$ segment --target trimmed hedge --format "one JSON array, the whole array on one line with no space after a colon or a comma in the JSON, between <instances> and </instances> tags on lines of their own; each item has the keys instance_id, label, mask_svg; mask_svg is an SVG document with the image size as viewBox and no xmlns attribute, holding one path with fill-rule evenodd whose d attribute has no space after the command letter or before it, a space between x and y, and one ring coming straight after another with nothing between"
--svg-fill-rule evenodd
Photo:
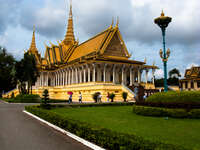
<instances>
[{"instance_id":1,"label":"trimmed hedge","mask_svg":"<svg viewBox=\"0 0 200 150\"><path fill-rule=\"evenodd\" d=\"M200 103L200 91L170 91L168 92L159 92L152 95L145 100L148 102L181 102L179 103L185 102L196 103Z\"/></svg>"},{"instance_id":2,"label":"trimmed hedge","mask_svg":"<svg viewBox=\"0 0 200 150\"><path fill-rule=\"evenodd\" d=\"M26 103L39 103L41 100L40 96L36 94L20 94L16 96L13 100L13 102Z\"/></svg>"},{"instance_id":3,"label":"trimmed hedge","mask_svg":"<svg viewBox=\"0 0 200 150\"><path fill-rule=\"evenodd\" d=\"M175 102L177 101L173 102L162 102L146 101L141 101L134 103L137 105L144 106L157 107L172 108L184 108L188 110L193 109L200 109L200 102Z\"/></svg>"},{"instance_id":4,"label":"trimmed hedge","mask_svg":"<svg viewBox=\"0 0 200 150\"><path fill-rule=\"evenodd\" d=\"M55 105L51 105L53 109L54 106L54 108L57 107L74 107L72 108L79 107L94 107L109 106L130 106L134 104L134 102L126 102L128 103L120 102L115 102L111 103L80 103L82 104L78 103L71 104L65 105L58 105L60 104Z\"/></svg>"},{"instance_id":5,"label":"trimmed hedge","mask_svg":"<svg viewBox=\"0 0 200 150\"><path fill-rule=\"evenodd\" d=\"M133 112L139 115L148 116L165 117L183 118L200 118L200 109L192 109L188 111L189 110L183 109L174 109L162 108L156 107L142 106L134 105L133 108Z\"/></svg>"},{"instance_id":6,"label":"trimmed hedge","mask_svg":"<svg viewBox=\"0 0 200 150\"><path fill-rule=\"evenodd\" d=\"M103 128L95 126L91 126L90 124L83 122L82 122L65 117L62 116L53 112L39 108L39 106L26 106L25 109L30 112L56 125L77 135L78 136L90 141L91 142L95 143L100 146L110 150L185 150L187 149L180 146L179 146L167 143L156 141L144 140L142 137L131 134L126 134L118 132L116 132Z\"/></svg>"}]
</instances>

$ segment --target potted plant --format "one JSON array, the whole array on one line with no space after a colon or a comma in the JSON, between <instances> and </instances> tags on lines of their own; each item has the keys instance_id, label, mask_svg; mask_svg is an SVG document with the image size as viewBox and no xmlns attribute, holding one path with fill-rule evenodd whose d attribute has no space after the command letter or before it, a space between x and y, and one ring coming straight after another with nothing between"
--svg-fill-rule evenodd
<instances>
[{"instance_id":1,"label":"potted plant","mask_svg":"<svg viewBox=\"0 0 200 150\"><path fill-rule=\"evenodd\" d=\"M112 92L109 96L109 97L111 100L111 102L113 102L115 97L115 94L113 93Z\"/></svg>"},{"instance_id":2,"label":"potted plant","mask_svg":"<svg viewBox=\"0 0 200 150\"><path fill-rule=\"evenodd\" d=\"M128 94L127 92L123 92L122 95L123 100L124 98L124 102L126 102L126 101Z\"/></svg>"}]
</instances>

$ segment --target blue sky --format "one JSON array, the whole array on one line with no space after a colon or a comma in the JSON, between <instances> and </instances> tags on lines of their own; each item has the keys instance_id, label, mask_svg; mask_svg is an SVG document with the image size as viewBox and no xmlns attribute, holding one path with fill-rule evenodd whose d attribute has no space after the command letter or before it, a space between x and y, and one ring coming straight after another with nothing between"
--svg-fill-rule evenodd
<instances>
[{"instance_id":1,"label":"blue sky","mask_svg":"<svg viewBox=\"0 0 200 150\"><path fill-rule=\"evenodd\" d=\"M143 61L147 57L147 64L151 64L155 61L156 65L161 69L156 72L157 78L162 77L163 73L162 68L163 70L162 62L159 56L159 49L162 48L161 32L158 26L154 24L153 20L160 15L162 8L166 15L172 17L172 21L167 28L166 39L166 47L171 49L171 55L168 62L168 70L175 68L178 68L183 75L185 69L193 65L200 65L200 33L200 25L199 21L200 13L200 6L197 0L115 0L72 0L73 6L74 29L76 38L81 42L82 42L104 30L111 24L113 16L116 24L117 15L119 18L119 28L129 51L135 60ZM29 48L32 36L33 25L36 25L36 42L39 52L43 55L45 50L44 43L50 46L49 41L55 44L57 40L63 40L66 30L66 26L69 8L69 0L36 0L32 1L28 0L0 0L0 45L6 47L9 52L19 59L23 56L24 50Z\"/></svg>"}]
</instances>

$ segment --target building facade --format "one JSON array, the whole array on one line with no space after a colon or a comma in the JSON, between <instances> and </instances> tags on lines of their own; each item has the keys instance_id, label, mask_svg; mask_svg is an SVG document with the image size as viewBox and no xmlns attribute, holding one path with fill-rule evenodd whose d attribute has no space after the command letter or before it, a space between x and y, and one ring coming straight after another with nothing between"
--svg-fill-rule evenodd
<instances>
[{"instance_id":1,"label":"building facade","mask_svg":"<svg viewBox=\"0 0 200 150\"><path fill-rule=\"evenodd\" d=\"M35 30L34 28L31 45L27 52L35 56L37 66L39 70L40 74L33 88L34 93L41 95L44 89L48 89L50 94L50 98L57 99L68 99L67 91L73 91L73 99L78 100L78 93L82 91L83 101L92 101L92 94L95 92L101 92L102 96L102 100L106 100L107 92L116 94L116 100L122 100L121 96L122 92L128 92L128 98L132 99L135 93L128 87L141 84L147 88L154 89L154 74L157 67L154 65L146 65L146 62L143 62L129 59L131 56L128 51L124 42L118 26L119 22L113 27L113 23L106 29L81 44L75 38L73 24L72 5L70 5L69 15L67 29L64 40L57 42L57 45L50 43L50 46L46 45L46 49L44 58L40 55L37 49L35 39ZM152 75L152 80L148 82L148 74L151 69ZM142 73L145 73L145 82L142 82Z\"/></svg>"},{"instance_id":2,"label":"building facade","mask_svg":"<svg viewBox=\"0 0 200 150\"><path fill-rule=\"evenodd\" d=\"M181 89L186 90L200 90L200 69L199 65L198 67L194 67L194 66L189 69L186 69L184 79L182 79L179 81L180 87Z\"/></svg>"}]
</instances>

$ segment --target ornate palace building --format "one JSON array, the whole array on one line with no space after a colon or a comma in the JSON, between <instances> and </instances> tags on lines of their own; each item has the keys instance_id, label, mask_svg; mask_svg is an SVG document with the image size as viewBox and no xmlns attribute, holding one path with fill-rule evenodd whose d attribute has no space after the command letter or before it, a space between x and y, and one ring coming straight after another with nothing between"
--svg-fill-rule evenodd
<instances>
[{"instance_id":1,"label":"ornate palace building","mask_svg":"<svg viewBox=\"0 0 200 150\"><path fill-rule=\"evenodd\" d=\"M141 84L145 86L145 88L155 88L154 83L154 72L157 67L153 65L146 65L146 62L142 62L130 59L131 56L128 51L118 27L118 23L113 27L113 23L106 29L93 37L80 44L75 38L74 34L73 23L72 6L71 4L69 14L67 30L64 39L56 45L51 43L51 47L46 45L45 57L42 57L37 50L35 39L35 30L34 28L31 45L28 52L35 55L36 60L40 75L35 84L33 92L41 95L44 89L49 89L50 98L57 99L68 99L67 91L73 91L73 100L78 100L78 93L82 92L83 101L92 101L92 94L95 92L101 92L103 101L107 100L106 99L107 92L112 93L112 91L116 95L115 100L122 100L121 92L128 92L128 99L133 99L134 94L130 86ZM148 83L148 72L152 69L152 80ZM145 82L141 81L142 72L145 72Z\"/></svg>"},{"instance_id":2,"label":"ornate palace building","mask_svg":"<svg viewBox=\"0 0 200 150\"><path fill-rule=\"evenodd\" d=\"M195 66L191 67L190 69L186 69L185 74L185 78L180 80L179 83L180 83L180 87L184 90L200 90L200 67L193 67Z\"/></svg>"}]
</instances>

